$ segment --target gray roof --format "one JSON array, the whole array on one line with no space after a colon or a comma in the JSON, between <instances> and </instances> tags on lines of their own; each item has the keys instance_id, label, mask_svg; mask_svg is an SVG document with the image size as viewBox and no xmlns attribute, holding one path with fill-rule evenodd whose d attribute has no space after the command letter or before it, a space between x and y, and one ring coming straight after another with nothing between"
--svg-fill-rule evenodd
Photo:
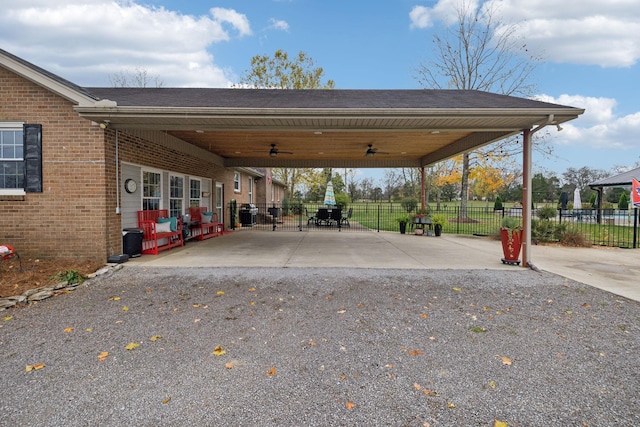
<instances>
[{"instance_id":1,"label":"gray roof","mask_svg":"<svg viewBox=\"0 0 640 427\"><path fill-rule=\"evenodd\" d=\"M635 178L636 180L640 180L640 168L636 168L618 175L612 176L589 184L590 187L600 187L623 186L630 186L632 183L632 178Z\"/></svg>"},{"instance_id":2,"label":"gray roof","mask_svg":"<svg viewBox=\"0 0 640 427\"><path fill-rule=\"evenodd\" d=\"M102 88L91 87L83 89L100 99L115 101L119 107L162 107L195 108L202 107L263 109L264 108L285 108L376 109L485 109L489 108L506 109L563 109L567 107L561 105L485 92L466 90L434 90L418 89L396 90L352 90L348 89L320 90L233 89L213 88Z\"/></svg>"}]
</instances>

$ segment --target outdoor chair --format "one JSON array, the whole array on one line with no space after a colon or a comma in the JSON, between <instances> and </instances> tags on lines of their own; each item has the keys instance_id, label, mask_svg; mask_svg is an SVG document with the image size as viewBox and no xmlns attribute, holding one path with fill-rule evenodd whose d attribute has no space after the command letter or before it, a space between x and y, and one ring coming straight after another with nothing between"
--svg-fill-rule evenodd
<instances>
[{"instance_id":1,"label":"outdoor chair","mask_svg":"<svg viewBox=\"0 0 640 427\"><path fill-rule=\"evenodd\" d=\"M308 210L309 209L305 208L305 214L307 218L307 226L309 226L311 222L315 223L316 221L316 215L314 214L309 214Z\"/></svg>"},{"instance_id":2,"label":"outdoor chair","mask_svg":"<svg viewBox=\"0 0 640 427\"><path fill-rule=\"evenodd\" d=\"M346 226L350 227L349 219L351 218L352 214L353 208L349 208L347 212L346 216L342 216L340 220L340 225L342 226L346 225Z\"/></svg>"}]
</instances>

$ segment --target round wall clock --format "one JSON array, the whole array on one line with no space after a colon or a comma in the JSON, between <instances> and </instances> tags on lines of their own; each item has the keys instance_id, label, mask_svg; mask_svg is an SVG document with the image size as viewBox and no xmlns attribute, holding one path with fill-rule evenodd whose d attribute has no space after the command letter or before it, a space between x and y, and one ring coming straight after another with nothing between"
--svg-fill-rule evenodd
<instances>
[{"instance_id":1,"label":"round wall clock","mask_svg":"<svg viewBox=\"0 0 640 427\"><path fill-rule=\"evenodd\" d=\"M129 193L134 193L137 189L137 184L135 180L131 179L127 179L124 184L125 186L125 190Z\"/></svg>"}]
</instances>

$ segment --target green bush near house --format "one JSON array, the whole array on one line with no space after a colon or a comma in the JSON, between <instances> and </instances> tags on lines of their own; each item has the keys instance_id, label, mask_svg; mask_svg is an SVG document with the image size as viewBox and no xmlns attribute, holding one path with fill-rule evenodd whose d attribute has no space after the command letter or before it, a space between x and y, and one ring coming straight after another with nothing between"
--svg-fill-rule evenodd
<instances>
[{"instance_id":1,"label":"green bush near house","mask_svg":"<svg viewBox=\"0 0 640 427\"><path fill-rule=\"evenodd\" d=\"M536 212L536 214L540 219L545 220L550 220L551 218L555 218L557 211L554 207L550 206L546 206L539 208Z\"/></svg>"},{"instance_id":2,"label":"green bush near house","mask_svg":"<svg viewBox=\"0 0 640 427\"><path fill-rule=\"evenodd\" d=\"M626 193L622 193L620 196L618 204L618 209L623 210L628 210L628 204L629 206L628 198Z\"/></svg>"},{"instance_id":3,"label":"green bush near house","mask_svg":"<svg viewBox=\"0 0 640 427\"><path fill-rule=\"evenodd\" d=\"M503 209L503 205L502 200L500 197L501 196L497 196L494 202L494 210L501 210Z\"/></svg>"}]
</instances>

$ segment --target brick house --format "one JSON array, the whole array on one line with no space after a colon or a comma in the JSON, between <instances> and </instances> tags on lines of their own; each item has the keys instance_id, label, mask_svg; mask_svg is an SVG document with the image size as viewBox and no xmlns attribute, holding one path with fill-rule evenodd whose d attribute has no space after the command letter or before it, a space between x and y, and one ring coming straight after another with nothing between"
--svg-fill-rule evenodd
<instances>
[{"instance_id":1,"label":"brick house","mask_svg":"<svg viewBox=\"0 0 640 427\"><path fill-rule=\"evenodd\" d=\"M531 232L530 213L533 134L549 125L558 127L584 113L582 109L539 101L472 90L296 90L193 88L82 88L0 49L0 133L2 137L0 167L0 244L11 244L22 254L41 257L79 257L100 260L122 252L122 228L136 227L136 211L162 207L176 213L194 203L219 211L228 228L229 224L223 208L230 202L278 203L278 183L272 180L268 168L423 168L456 155L512 136L522 142L523 188L523 259L528 261Z\"/></svg>"},{"instance_id":2,"label":"brick house","mask_svg":"<svg viewBox=\"0 0 640 427\"><path fill-rule=\"evenodd\" d=\"M214 160L212 154L160 131L148 130L115 130L83 118L73 109L78 106L94 106L101 102L95 94L0 49L0 244L11 244L23 257L54 258L79 258L105 262L108 256L122 253L122 228L138 227L136 211L149 207L166 208L174 215L184 214L188 206L205 206L216 211L227 228L229 224L225 208L230 199L235 199L238 204L249 202L271 202L273 193L279 201L283 196L283 186L277 181L262 178L270 176L270 170L244 167L224 167ZM136 191L129 193L124 185L128 179L138 184Z\"/></svg>"}]
</instances>

